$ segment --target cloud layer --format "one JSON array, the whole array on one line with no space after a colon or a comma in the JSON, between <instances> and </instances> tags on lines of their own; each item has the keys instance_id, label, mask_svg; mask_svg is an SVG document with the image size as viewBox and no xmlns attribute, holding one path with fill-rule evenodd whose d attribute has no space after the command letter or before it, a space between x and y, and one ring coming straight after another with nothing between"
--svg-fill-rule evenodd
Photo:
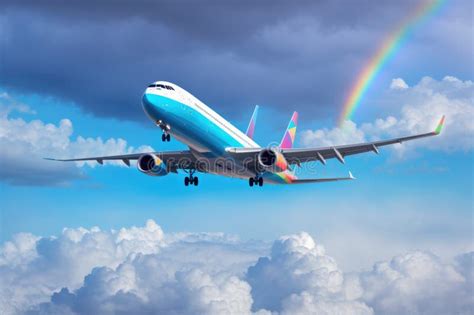
<instances>
[{"instance_id":1,"label":"cloud layer","mask_svg":"<svg viewBox=\"0 0 474 315\"><path fill-rule=\"evenodd\" d=\"M324 248L305 232L284 236L270 244L256 241L242 242L238 238L220 233L184 233L166 234L154 221L148 220L145 226L103 231L96 227L89 229L65 229L58 237L37 237L30 234L18 234L10 241L3 244L0 251L0 271L2 278L0 289L1 314L97 314L126 314L149 313L184 314L311 314L468 314L473 311L474 303L472 296L474 252L460 255L451 262L444 262L432 253L419 251L399 255L390 260L376 263L371 270L354 273L344 273L333 258L327 255Z\"/></svg>"},{"instance_id":2,"label":"cloud layer","mask_svg":"<svg viewBox=\"0 0 474 315\"><path fill-rule=\"evenodd\" d=\"M150 146L142 146L136 149L129 146L125 140L120 138L111 138L104 140L100 138L86 138L78 136L73 140L73 125L69 119L63 119L57 124L46 123L40 120L27 121L23 118L11 117L15 111L25 114L35 114L27 105L18 103L5 92L0 97L0 147L4 148L0 154L0 177L2 181L17 185L62 185L73 179L84 177L79 167L86 163L59 163L43 160L44 157L64 158L109 155L154 151ZM121 162L107 162L108 164L121 165ZM96 162L87 162L89 166L94 166Z\"/></svg>"}]
</instances>

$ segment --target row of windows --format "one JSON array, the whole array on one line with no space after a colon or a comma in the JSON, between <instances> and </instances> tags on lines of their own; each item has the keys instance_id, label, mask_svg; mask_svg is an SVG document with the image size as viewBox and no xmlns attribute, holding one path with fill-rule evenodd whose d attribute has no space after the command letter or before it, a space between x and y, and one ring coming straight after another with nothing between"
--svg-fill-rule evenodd
<instances>
[{"instance_id":1,"label":"row of windows","mask_svg":"<svg viewBox=\"0 0 474 315\"><path fill-rule=\"evenodd\" d=\"M149 87L164 88L162 89L174 90L174 88L173 87L161 84L152 84L147 87Z\"/></svg>"}]
</instances>

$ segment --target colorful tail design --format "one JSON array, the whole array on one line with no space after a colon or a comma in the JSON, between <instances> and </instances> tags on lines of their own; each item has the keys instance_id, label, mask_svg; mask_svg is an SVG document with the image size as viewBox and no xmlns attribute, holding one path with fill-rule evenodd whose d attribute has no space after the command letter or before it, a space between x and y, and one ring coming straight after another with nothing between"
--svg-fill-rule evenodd
<instances>
[{"instance_id":1,"label":"colorful tail design","mask_svg":"<svg viewBox=\"0 0 474 315\"><path fill-rule=\"evenodd\" d=\"M290 121L287 128L280 145L280 148L284 149L288 149L293 147L294 141L295 140L297 124L298 114L297 112L294 112Z\"/></svg>"},{"instance_id":2,"label":"colorful tail design","mask_svg":"<svg viewBox=\"0 0 474 315\"><path fill-rule=\"evenodd\" d=\"M256 105L252 116L247 129L246 134L249 138L253 139L254 132L257 118L259 106L257 105Z\"/></svg>"}]
</instances>

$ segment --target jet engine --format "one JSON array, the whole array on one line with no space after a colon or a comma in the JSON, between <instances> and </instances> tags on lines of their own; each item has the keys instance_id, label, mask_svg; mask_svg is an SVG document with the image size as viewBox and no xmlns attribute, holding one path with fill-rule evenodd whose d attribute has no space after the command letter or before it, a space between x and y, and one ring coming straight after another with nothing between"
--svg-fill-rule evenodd
<instances>
[{"instance_id":1,"label":"jet engine","mask_svg":"<svg viewBox=\"0 0 474 315\"><path fill-rule=\"evenodd\" d=\"M140 156L137 162L137 166L139 170L140 171L148 175L153 176L164 176L168 174L168 169L165 163L157 156L153 154L142 154L144 155Z\"/></svg>"},{"instance_id":2,"label":"jet engine","mask_svg":"<svg viewBox=\"0 0 474 315\"><path fill-rule=\"evenodd\" d=\"M264 149L258 154L257 161L257 166L261 171L274 172L272 173L282 172L288 170L289 166L285 158L282 153L275 149L272 148L268 149Z\"/></svg>"}]
</instances>

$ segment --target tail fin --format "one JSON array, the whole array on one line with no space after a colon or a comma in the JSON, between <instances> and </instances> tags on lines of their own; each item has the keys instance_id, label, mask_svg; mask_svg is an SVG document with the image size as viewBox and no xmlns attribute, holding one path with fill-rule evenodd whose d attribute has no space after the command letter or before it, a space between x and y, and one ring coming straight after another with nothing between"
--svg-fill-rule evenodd
<instances>
[{"instance_id":1,"label":"tail fin","mask_svg":"<svg viewBox=\"0 0 474 315\"><path fill-rule=\"evenodd\" d=\"M257 105L256 105L252 116L247 129L246 134L249 138L253 139L254 132L257 118L259 106Z\"/></svg>"},{"instance_id":2,"label":"tail fin","mask_svg":"<svg viewBox=\"0 0 474 315\"><path fill-rule=\"evenodd\" d=\"M286 131L280 144L280 148L284 149L288 149L293 147L294 141L295 140L297 124L298 114L297 112L294 112L289 123Z\"/></svg>"}]
</instances>

